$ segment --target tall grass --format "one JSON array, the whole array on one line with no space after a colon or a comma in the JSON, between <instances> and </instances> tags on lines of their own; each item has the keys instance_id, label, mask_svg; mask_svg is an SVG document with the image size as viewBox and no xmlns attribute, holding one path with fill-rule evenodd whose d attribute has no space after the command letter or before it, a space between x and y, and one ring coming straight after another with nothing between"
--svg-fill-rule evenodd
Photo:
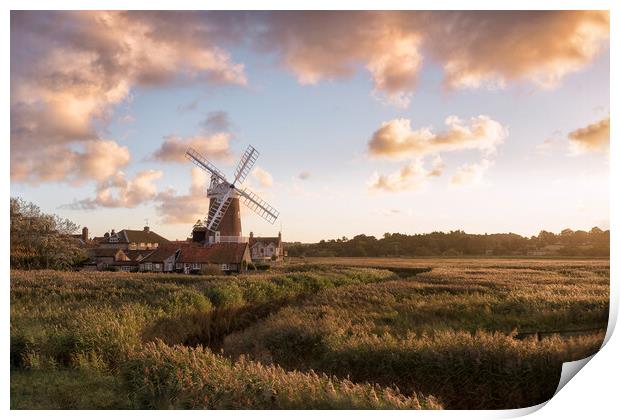
<instances>
[{"instance_id":1,"label":"tall grass","mask_svg":"<svg viewBox=\"0 0 620 420\"><path fill-rule=\"evenodd\" d=\"M583 358L596 352L602 343L603 333L570 339L557 335L538 341L534 338L518 341L516 332L605 328L608 315L608 272L596 266L566 268L533 265L507 268L479 267L465 269L458 267L439 268L411 279L341 288L319 294L299 305L287 307L245 330L229 335L224 342L225 353L233 357L243 355L265 363L276 363L288 369L316 370L337 375L347 375L355 381L375 381L383 385L396 385L405 392L415 390L435 395L449 408L512 408L537 404L551 397L558 383L562 362Z\"/></svg>"},{"instance_id":2,"label":"tall grass","mask_svg":"<svg viewBox=\"0 0 620 420\"><path fill-rule=\"evenodd\" d=\"M404 409L441 408L433 399L415 395L407 397L392 389L365 384L355 384L347 380L340 380L316 373L287 372L280 367L263 365L242 359L234 363L201 347L191 348L183 346L170 347L159 341L148 344L131 357L123 374L129 386L133 400L137 408L187 409L191 408L206 409Z\"/></svg>"},{"instance_id":3,"label":"tall grass","mask_svg":"<svg viewBox=\"0 0 620 420\"><path fill-rule=\"evenodd\" d=\"M517 333L606 327L609 301L609 263L602 261L519 261L513 260L427 261L417 262L399 264L398 275L386 269L319 265L289 265L269 273L234 276L194 276L134 273L65 273L53 271L11 271L11 332L12 406L22 408L357 408L509 408L536 404L550 397L556 387L562 362L591 355L601 345L602 333L571 338L555 335L542 339L517 340ZM74 396L72 380L90 390L108 383L113 392L92 392L90 398ZM29 383L40 384L41 396L28 392Z\"/></svg>"}]
</instances>

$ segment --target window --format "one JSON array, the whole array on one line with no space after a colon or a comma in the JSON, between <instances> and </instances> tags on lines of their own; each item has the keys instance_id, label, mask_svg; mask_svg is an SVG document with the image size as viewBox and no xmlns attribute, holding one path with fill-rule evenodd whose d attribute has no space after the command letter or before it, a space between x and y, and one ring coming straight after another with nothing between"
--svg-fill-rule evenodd
<instances>
[{"instance_id":1,"label":"window","mask_svg":"<svg viewBox=\"0 0 620 420\"><path fill-rule=\"evenodd\" d=\"M161 265L159 263L155 263L154 266L155 269L158 270L160 269Z\"/></svg>"},{"instance_id":2,"label":"window","mask_svg":"<svg viewBox=\"0 0 620 420\"><path fill-rule=\"evenodd\" d=\"M145 247L145 243L141 242L139 247L141 248L139 249L144 249Z\"/></svg>"},{"instance_id":3,"label":"window","mask_svg":"<svg viewBox=\"0 0 620 420\"><path fill-rule=\"evenodd\" d=\"M132 271L131 270L131 266L122 266L121 269L121 271L128 272Z\"/></svg>"},{"instance_id":4,"label":"window","mask_svg":"<svg viewBox=\"0 0 620 420\"><path fill-rule=\"evenodd\" d=\"M225 271L230 270L229 265L227 264L221 264L221 270Z\"/></svg>"},{"instance_id":5,"label":"window","mask_svg":"<svg viewBox=\"0 0 620 420\"><path fill-rule=\"evenodd\" d=\"M152 270L152 263L148 262L150 263L145 263L145 270L149 271Z\"/></svg>"}]
</instances>

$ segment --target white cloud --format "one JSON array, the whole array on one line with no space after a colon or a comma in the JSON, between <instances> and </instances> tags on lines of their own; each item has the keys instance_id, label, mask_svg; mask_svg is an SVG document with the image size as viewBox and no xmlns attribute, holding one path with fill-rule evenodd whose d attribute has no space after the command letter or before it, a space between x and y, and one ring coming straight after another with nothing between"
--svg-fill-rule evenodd
<instances>
[{"instance_id":1,"label":"white cloud","mask_svg":"<svg viewBox=\"0 0 620 420\"><path fill-rule=\"evenodd\" d=\"M96 141L100 141L99 127L108 123L114 106L129 99L131 89L137 86L151 87L191 80L219 84L232 84L243 85L247 83L242 65L233 63L229 54L214 43L207 21L195 13L181 12L98 12L92 11L70 12L13 11L11 15L11 164L17 169L12 171L12 180L32 183L72 180L76 177L69 164L53 161L59 157L72 158L76 144L85 143L87 148ZM36 163L46 162L53 166L53 170L41 170L36 167ZM88 177L94 173L87 171L78 175ZM99 181L101 172L96 172L94 179Z\"/></svg>"},{"instance_id":2,"label":"white cloud","mask_svg":"<svg viewBox=\"0 0 620 420\"><path fill-rule=\"evenodd\" d=\"M568 134L571 152L574 154L580 154L586 152L604 152L609 150L610 134L610 118L608 117L601 120L586 126L586 127L575 130Z\"/></svg>"},{"instance_id":3,"label":"white cloud","mask_svg":"<svg viewBox=\"0 0 620 420\"><path fill-rule=\"evenodd\" d=\"M452 185L465 186L470 186L478 184L482 181L484 175L492 164L490 160L484 158L481 162L472 164L466 164L459 166L450 181Z\"/></svg>"},{"instance_id":4,"label":"white cloud","mask_svg":"<svg viewBox=\"0 0 620 420\"><path fill-rule=\"evenodd\" d=\"M446 118L447 131L435 132L428 127L412 130L410 120L402 118L384 122L378 130L374 132L368 144L368 148L370 156L394 159L402 159L414 157L423 157L429 154L438 154L442 152L465 150L479 150L488 155L494 153L498 145L504 142L509 131L498 122L485 115L481 115L464 121L454 115Z\"/></svg>"},{"instance_id":5,"label":"white cloud","mask_svg":"<svg viewBox=\"0 0 620 420\"><path fill-rule=\"evenodd\" d=\"M209 182L209 177L207 173L198 168L192 168L191 173L191 184L187 194L179 195L174 188L170 188L158 194L156 200L158 203L156 208L158 213L162 218L162 222L168 224L175 224L194 223L198 220L202 220L207 216L209 204L209 200L206 194L206 189Z\"/></svg>"},{"instance_id":6,"label":"white cloud","mask_svg":"<svg viewBox=\"0 0 620 420\"><path fill-rule=\"evenodd\" d=\"M273 186L273 178L271 174L267 171L261 167L257 166L252 172L252 176L259 182L260 186L269 188Z\"/></svg>"},{"instance_id":7,"label":"white cloud","mask_svg":"<svg viewBox=\"0 0 620 420\"><path fill-rule=\"evenodd\" d=\"M157 188L153 182L158 179L164 174L160 171L150 170L138 172L132 179L128 179L123 172L119 172L105 181L100 182L97 186L96 198L92 199L85 199L66 206L75 209L93 209L101 207L114 208L121 207L132 208L145 203L153 199L157 196Z\"/></svg>"},{"instance_id":8,"label":"white cloud","mask_svg":"<svg viewBox=\"0 0 620 420\"><path fill-rule=\"evenodd\" d=\"M381 175L375 172L367 183L367 188L371 191L399 192L403 191L420 189L426 185L428 176L435 176L433 170L429 171L424 168L422 159L417 159L399 170L389 175Z\"/></svg>"},{"instance_id":9,"label":"white cloud","mask_svg":"<svg viewBox=\"0 0 620 420\"><path fill-rule=\"evenodd\" d=\"M190 146L210 159L219 159L229 161L233 158L230 148L230 141L232 137L231 133L221 132L211 135L206 135L200 134L195 136L184 138L172 135L165 137L164 141L158 149L152 155L153 159L161 161L176 162L186 162L185 153Z\"/></svg>"}]
</instances>

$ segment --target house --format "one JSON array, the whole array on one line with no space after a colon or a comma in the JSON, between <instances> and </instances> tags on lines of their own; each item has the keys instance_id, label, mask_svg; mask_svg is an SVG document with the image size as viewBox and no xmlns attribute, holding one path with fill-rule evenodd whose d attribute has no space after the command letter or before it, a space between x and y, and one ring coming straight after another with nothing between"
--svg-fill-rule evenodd
<instances>
[{"instance_id":1,"label":"house","mask_svg":"<svg viewBox=\"0 0 620 420\"><path fill-rule=\"evenodd\" d=\"M165 238L150 230L149 226L145 226L142 230L133 230L125 229L115 233L114 229L109 233L106 232L103 237L97 237L93 239L98 243L100 248L113 248L127 250L150 250L158 248L160 245L167 244L169 241Z\"/></svg>"},{"instance_id":2,"label":"house","mask_svg":"<svg viewBox=\"0 0 620 420\"><path fill-rule=\"evenodd\" d=\"M149 255L152 251L153 250L123 250L124 254L132 261L138 262L142 260L145 256Z\"/></svg>"},{"instance_id":3,"label":"house","mask_svg":"<svg viewBox=\"0 0 620 420\"><path fill-rule=\"evenodd\" d=\"M87 227L83 227L82 232L79 234L73 234L69 235L76 243L79 247L86 248L89 244L88 229Z\"/></svg>"},{"instance_id":4,"label":"house","mask_svg":"<svg viewBox=\"0 0 620 420\"><path fill-rule=\"evenodd\" d=\"M163 247L152 251L149 253L139 261L139 272L173 272L174 270L176 260L179 252L179 248L169 248Z\"/></svg>"},{"instance_id":5,"label":"house","mask_svg":"<svg viewBox=\"0 0 620 420\"><path fill-rule=\"evenodd\" d=\"M122 249L106 248L89 248L87 252L89 259L85 266L86 270L103 270L109 267L115 266L115 263L120 262L130 262L130 260Z\"/></svg>"},{"instance_id":6,"label":"house","mask_svg":"<svg viewBox=\"0 0 620 420\"><path fill-rule=\"evenodd\" d=\"M116 271L131 272L136 272L139 270L139 266L138 262L129 260L123 260L119 261L116 261L108 265L107 268L112 269Z\"/></svg>"},{"instance_id":7,"label":"house","mask_svg":"<svg viewBox=\"0 0 620 420\"><path fill-rule=\"evenodd\" d=\"M175 266L176 271L187 273L200 273L206 271L212 267L216 267L224 272L240 272L245 270L248 264L252 262L249 249L248 243L242 242L228 242L224 243L218 243L205 246L188 245L180 248Z\"/></svg>"},{"instance_id":8,"label":"house","mask_svg":"<svg viewBox=\"0 0 620 420\"><path fill-rule=\"evenodd\" d=\"M252 232L250 232L249 243L251 258L253 262L270 261L282 261L285 255L281 232L280 231L277 237L255 237Z\"/></svg>"}]
</instances>

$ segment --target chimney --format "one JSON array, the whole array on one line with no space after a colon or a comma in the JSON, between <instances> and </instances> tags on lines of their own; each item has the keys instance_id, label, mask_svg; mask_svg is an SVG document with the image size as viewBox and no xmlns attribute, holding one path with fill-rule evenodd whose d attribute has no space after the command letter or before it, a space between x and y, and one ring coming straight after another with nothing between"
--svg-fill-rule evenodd
<instances>
[{"instance_id":1,"label":"chimney","mask_svg":"<svg viewBox=\"0 0 620 420\"><path fill-rule=\"evenodd\" d=\"M281 232L281 230L278 235L279 240L281 241L282 237Z\"/></svg>"},{"instance_id":2,"label":"chimney","mask_svg":"<svg viewBox=\"0 0 620 420\"><path fill-rule=\"evenodd\" d=\"M110 235L113 236L116 234L114 229L112 229Z\"/></svg>"},{"instance_id":3,"label":"chimney","mask_svg":"<svg viewBox=\"0 0 620 420\"><path fill-rule=\"evenodd\" d=\"M88 228L83 226L81 239L85 242L89 241L88 240Z\"/></svg>"},{"instance_id":4,"label":"chimney","mask_svg":"<svg viewBox=\"0 0 620 420\"><path fill-rule=\"evenodd\" d=\"M143 230L145 231L143 232L148 232L146 233L150 232L150 230L149 226L144 226Z\"/></svg>"},{"instance_id":5,"label":"chimney","mask_svg":"<svg viewBox=\"0 0 620 420\"><path fill-rule=\"evenodd\" d=\"M252 231L251 233L250 231L249 238L252 239L253 239L253 235L254 236Z\"/></svg>"}]
</instances>

